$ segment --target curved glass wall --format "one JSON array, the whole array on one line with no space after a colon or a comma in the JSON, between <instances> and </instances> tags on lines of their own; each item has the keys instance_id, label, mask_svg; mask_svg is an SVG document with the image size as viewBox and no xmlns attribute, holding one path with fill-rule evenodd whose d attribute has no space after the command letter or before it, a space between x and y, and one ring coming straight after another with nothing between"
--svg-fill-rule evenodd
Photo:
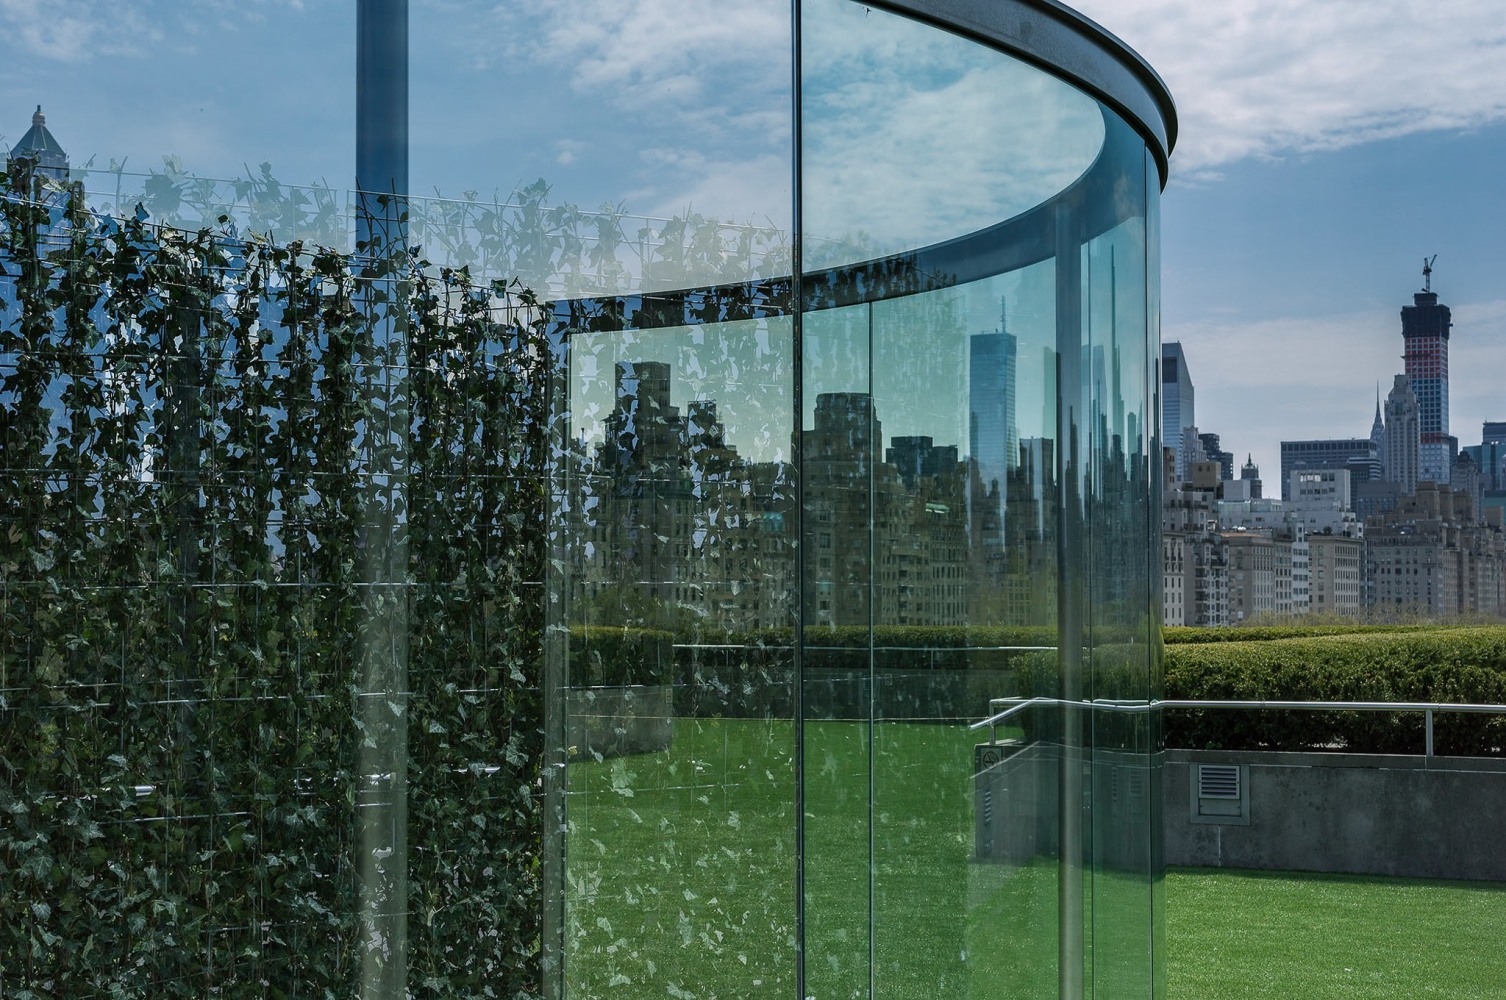
<instances>
[{"instance_id":1,"label":"curved glass wall","mask_svg":"<svg viewBox=\"0 0 1506 1000\"><path fill-rule=\"evenodd\" d=\"M966 16L931 0L751 0L737 4L363 0L354 16L294 3L246 15L156 1L49 17L0 11L11 121L0 234L0 762L0 994L151 996L280 991L281 995L829 998L1158 996L1160 985L1158 650L1157 205L1171 115L1163 89L1129 51L1069 11L1022 0L992 0Z\"/></svg>"},{"instance_id":2,"label":"curved glass wall","mask_svg":"<svg viewBox=\"0 0 1506 1000\"><path fill-rule=\"evenodd\" d=\"M824 997L1152 995L1152 887L1159 875L1152 832L1153 744L1144 714L1083 707L1106 698L1125 710L1150 700L1157 631L1151 609L1155 420L1147 291L1147 189L1159 184L1139 135L1095 99L1017 59L858 4L805 4L803 77L806 260L822 227L883 234L877 243L911 252L804 275L802 329L804 926L806 995ZM1044 700L991 728L971 726L1031 697ZM922 108L948 109L953 118L905 120ZM836 135L870 138L848 150Z\"/></svg>"},{"instance_id":3,"label":"curved glass wall","mask_svg":"<svg viewBox=\"0 0 1506 1000\"><path fill-rule=\"evenodd\" d=\"M802 268L788 284L755 271L736 283L649 295L557 305L562 347L558 494L556 716L560 885L555 934L563 996L712 994L840 997L1155 995L1158 929L1157 739L1146 709L1157 688L1155 460L1153 211L1161 176L1142 136L1100 99L1014 55L869 4L808 0L799 9L796 169ZM607 678L614 656L627 656L641 676Z\"/></svg>"}]
</instances>

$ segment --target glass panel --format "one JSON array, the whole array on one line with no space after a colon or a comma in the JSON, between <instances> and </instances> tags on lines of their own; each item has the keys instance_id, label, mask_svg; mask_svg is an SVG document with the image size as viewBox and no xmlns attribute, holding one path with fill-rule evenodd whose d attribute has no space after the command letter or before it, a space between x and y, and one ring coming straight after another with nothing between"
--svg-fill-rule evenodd
<instances>
[{"instance_id":1,"label":"glass panel","mask_svg":"<svg viewBox=\"0 0 1506 1000\"><path fill-rule=\"evenodd\" d=\"M516 301L525 287L542 300L555 361L549 627L555 639L545 678L549 807L545 869L545 989L572 997L790 994L794 989L796 943L793 640L797 517L791 461L794 427L793 320L790 315L792 17L786 0L692 7L670 3L497 4L488 0L413 0L413 188L412 239L434 263L466 267L465 277Z\"/></svg>"},{"instance_id":2,"label":"glass panel","mask_svg":"<svg viewBox=\"0 0 1506 1000\"><path fill-rule=\"evenodd\" d=\"M1156 499L1163 496L1163 474L1161 421L1161 372L1160 212L1161 176L1154 158L1147 149L1145 157L1146 227L1146 325L1145 408L1148 433L1150 519L1148 534L1150 542L1152 609L1162 608L1164 576L1156 552L1160 544L1161 516ZM1151 884L1150 949L1152 996L1160 1000L1167 992L1164 890L1165 858L1162 814L1165 743L1162 712L1151 711L1146 739L1151 759L1150 771L1151 837L1148 872ZM1154 620L1150 624L1148 697L1153 703L1165 697L1162 652L1162 631Z\"/></svg>"},{"instance_id":3,"label":"glass panel","mask_svg":"<svg viewBox=\"0 0 1506 1000\"><path fill-rule=\"evenodd\" d=\"M358 801L402 785L391 769L363 769L353 703L385 612L368 602L373 534L367 513L392 497L372 455L387 360L377 354L359 262L352 259L347 195L354 169L354 17L350 7L279 5L257 17L229 16L224 5L141 2L8 7L0 18L6 173L0 200L0 484L0 757L8 763L0 837L0 991L8 995L111 996L259 994L272 984L291 993L350 995L370 943L357 897ZM296 239L315 240L330 250L288 253Z\"/></svg>"},{"instance_id":4,"label":"glass panel","mask_svg":"<svg viewBox=\"0 0 1506 1000\"><path fill-rule=\"evenodd\" d=\"M1103 122L1095 100L1026 64L951 33L850 0L804 0L802 7L802 151L804 263L807 269L828 268L934 244L991 226L1040 205L1087 171L1103 143Z\"/></svg>"},{"instance_id":5,"label":"glass panel","mask_svg":"<svg viewBox=\"0 0 1506 1000\"><path fill-rule=\"evenodd\" d=\"M219 215L229 216L240 230L266 234L281 243L302 239L345 248L351 224L348 190L353 176L355 35L352 11L325 5L285 5L265 17L230 17L215 4L200 4L188 9L170 0L146 0L128 5L87 2L66 11L8 11L7 28L0 46L7 119L0 126L5 153L27 141L29 113L38 105L46 128L65 155L71 179L83 182L91 208L127 217L141 205L153 221L195 232L200 226L219 227ZM255 53L254 84L244 68L226 65L225 52Z\"/></svg>"},{"instance_id":6,"label":"glass panel","mask_svg":"<svg viewBox=\"0 0 1506 1000\"><path fill-rule=\"evenodd\" d=\"M1018 741L991 745L968 727L989 714L990 700L1020 694L1033 657L1050 656L1056 633L1054 470L1050 461L1056 436L1055 267L1049 262L937 292L891 299L873 304L875 408L890 429L876 508L873 736L874 995L912 998L936 987L954 996L998 996L1003 988L1055 990L1057 873L1046 860L1052 854L1054 759L1010 761L988 771L980 763ZM1005 792L995 771L1014 767ZM1002 741L1024 732L1012 724L998 734Z\"/></svg>"},{"instance_id":7,"label":"glass panel","mask_svg":"<svg viewBox=\"0 0 1506 1000\"><path fill-rule=\"evenodd\" d=\"M1120 181L1116 216L1125 221L1086 242L1081 251L1088 426L1087 510L1088 516L1085 696L1116 706L1093 712L1091 734L1091 948L1092 977L1103 989L1149 996L1152 968L1148 948L1148 896L1152 865L1152 749L1149 716L1120 710L1148 703L1152 645L1158 641L1159 625L1149 618L1151 580L1160 574L1152 558L1152 542L1159 548L1150 489L1154 454L1149 449L1145 387L1148 383L1145 208L1137 194L1146 188L1140 138L1120 122L1112 122L1107 134Z\"/></svg>"},{"instance_id":8,"label":"glass panel","mask_svg":"<svg viewBox=\"0 0 1506 1000\"><path fill-rule=\"evenodd\" d=\"M1150 729L1144 712L1088 705L1097 697L1145 704L1152 661L1153 426L1149 425L1144 142L1089 97L1026 65L919 24L856 4L819 1L803 4L804 338L805 729L807 994L818 997L1141 995L1151 990L1148 942L1151 882ZM908 122L916 105L949 94L987 129ZM962 183L953 167L985 146L979 183ZM1028 698L1045 699L993 727L969 727ZM935 141L901 142L895 129L937 125ZM853 267L832 266L895 251L915 251Z\"/></svg>"},{"instance_id":9,"label":"glass panel","mask_svg":"<svg viewBox=\"0 0 1506 1000\"><path fill-rule=\"evenodd\" d=\"M872 661L871 626L875 589L873 566L874 515L881 458L882 424L874 410L870 382L872 311L866 304L805 314L803 318L803 400L801 462L804 540L803 738L805 990L808 997L867 997L871 959L871 818L870 813Z\"/></svg>"},{"instance_id":10,"label":"glass panel","mask_svg":"<svg viewBox=\"0 0 1506 1000\"><path fill-rule=\"evenodd\" d=\"M789 994L795 983L793 636L796 510L790 453L793 415L792 320L784 317L660 329L578 333L569 340L570 432L566 495L569 654L565 665L566 837L569 846L564 934L565 992L576 997L714 992L719 995Z\"/></svg>"},{"instance_id":11,"label":"glass panel","mask_svg":"<svg viewBox=\"0 0 1506 1000\"><path fill-rule=\"evenodd\" d=\"M491 0L412 0L413 54L413 193L413 234L431 260L518 281L547 298L664 291L788 275L791 203L791 17L789 0L759 0L719 6L579 0L568 3L496 3Z\"/></svg>"}]
</instances>

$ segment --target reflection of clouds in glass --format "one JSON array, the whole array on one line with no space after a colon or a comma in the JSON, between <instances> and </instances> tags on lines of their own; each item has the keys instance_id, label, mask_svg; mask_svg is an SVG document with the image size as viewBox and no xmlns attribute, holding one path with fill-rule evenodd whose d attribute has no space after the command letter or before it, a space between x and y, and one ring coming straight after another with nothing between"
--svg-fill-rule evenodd
<instances>
[{"instance_id":1,"label":"reflection of clouds in glass","mask_svg":"<svg viewBox=\"0 0 1506 1000\"><path fill-rule=\"evenodd\" d=\"M820 0L808 5L804 33L804 222L808 259L815 266L829 266L866 256L925 246L983 228L1036 206L1070 184L1089 167L1101 146L1105 129L1095 100L1031 66L929 26L848 3ZM837 239L862 246L861 252L828 243Z\"/></svg>"},{"instance_id":2,"label":"reflection of clouds in glass","mask_svg":"<svg viewBox=\"0 0 1506 1000\"><path fill-rule=\"evenodd\" d=\"M135 56L160 55L164 48L181 51L190 48L189 39L211 32L221 37L247 21L263 21L268 8L303 10L302 0L134 0L126 4L116 0L70 0L65 4L33 0L0 0L0 53L11 59L24 55L73 64L103 56Z\"/></svg>"},{"instance_id":3,"label":"reflection of clouds in glass","mask_svg":"<svg viewBox=\"0 0 1506 1000\"><path fill-rule=\"evenodd\" d=\"M0 142L9 147L27 126L34 104L42 103L48 126L78 169L92 158L95 169L124 161L130 171L163 170L165 156L179 156L183 169L202 177L243 178L269 160L277 176L288 183L347 183L353 164L354 7L346 4L304 4L289 0L73 0L60 4L27 0L0 0L0 93L11 98L0 121Z\"/></svg>"},{"instance_id":4,"label":"reflection of clouds in glass","mask_svg":"<svg viewBox=\"0 0 1506 1000\"><path fill-rule=\"evenodd\" d=\"M590 150L570 149L572 174L596 189L591 195L561 192L569 200L626 202L632 210L666 217L692 209L737 222L776 219L787 229L789 213L791 32L788 2L767 0L733 4L676 0L518 0L503 5L470 0L419 0L417 7L465 31L445 31L435 40L456 56L443 71L458 74L458 89L483 89L517 98L499 110L505 122L529 120L521 141L526 145L535 135L546 144L590 133ZM500 162L515 162L520 129L503 128L509 135L497 145L514 147Z\"/></svg>"}]
</instances>

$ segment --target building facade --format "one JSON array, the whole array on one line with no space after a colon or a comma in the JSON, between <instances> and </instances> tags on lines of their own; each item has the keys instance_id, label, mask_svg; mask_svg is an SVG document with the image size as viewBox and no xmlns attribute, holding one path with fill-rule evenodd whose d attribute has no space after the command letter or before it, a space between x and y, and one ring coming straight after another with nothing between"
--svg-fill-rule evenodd
<instances>
[{"instance_id":1,"label":"building facade","mask_svg":"<svg viewBox=\"0 0 1506 1000\"><path fill-rule=\"evenodd\" d=\"M1350 472L1352 484L1379 478L1382 462L1379 446L1370 437L1281 441L1280 446L1283 499L1288 499L1292 473L1299 470L1320 469L1337 470L1346 469Z\"/></svg>"},{"instance_id":2,"label":"building facade","mask_svg":"<svg viewBox=\"0 0 1506 1000\"><path fill-rule=\"evenodd\" d=\"M1386 402L1385 457L1384 466L1386 479L1397 484L1403 496L1415 493L1418 483L1422 478L1421 423L1419 401L1412 388L1409 376L1398 374Z\"/></svg>"}]
</instances>

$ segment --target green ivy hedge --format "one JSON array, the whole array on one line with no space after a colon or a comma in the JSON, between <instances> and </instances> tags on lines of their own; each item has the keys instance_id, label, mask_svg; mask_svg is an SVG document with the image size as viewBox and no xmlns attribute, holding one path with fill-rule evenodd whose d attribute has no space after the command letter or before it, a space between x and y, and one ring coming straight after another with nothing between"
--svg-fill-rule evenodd
<instances>
[{"instance_id":1,"label":"green ivy hedge","mask_svg":"<svg viewBox=\"0 0 1506 1000\"><path fill-rule=\"evenodd\" d=\"M368 763L380 743L406 767L406 864L386 866L378 891L405 893L408 983L418 993L456 998L538 994L543 527L544 375L551 349L542 327L500 316L496 303L521 293L405 259L392 272L330 250L154 227L144 212L123 221L89 215L76 188L47 189L16 159L0 184L0 721L0 995L8 997L353 996L378 955L361 923L362 810L402 775ZM405 357L375 332L385 322L403 325Z\"/></svg>"}]
</instances>

